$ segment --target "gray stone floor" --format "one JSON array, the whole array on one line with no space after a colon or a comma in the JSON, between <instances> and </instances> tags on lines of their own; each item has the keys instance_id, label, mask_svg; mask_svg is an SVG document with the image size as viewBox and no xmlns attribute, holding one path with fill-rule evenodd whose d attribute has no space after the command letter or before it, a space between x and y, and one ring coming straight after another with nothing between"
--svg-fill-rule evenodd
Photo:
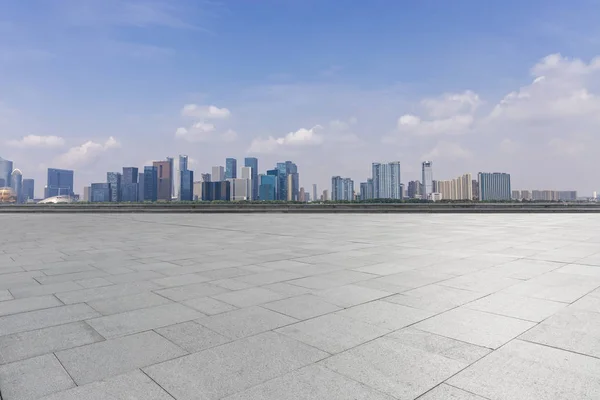
<instances>
[{"instance_id":1,"label":"gray stone floor","mask_svg":"<svg viewBox=\"0 0 600 400\"><path fill-rule=\"evenodd\" d=\"M0 215L0 389L5 400L168 400L394 399L449 400L579 400L599 398L600 386L600 215L226 215L88 215L28 215Z\"/></svg>"}]
</instances>

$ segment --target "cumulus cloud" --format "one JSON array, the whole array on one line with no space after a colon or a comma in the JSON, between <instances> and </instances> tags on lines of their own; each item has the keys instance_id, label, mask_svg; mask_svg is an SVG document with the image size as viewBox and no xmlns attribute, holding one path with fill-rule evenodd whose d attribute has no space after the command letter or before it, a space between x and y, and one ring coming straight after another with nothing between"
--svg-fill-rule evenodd
<instances>
[{"instance_id":1,"label":"cumulus cloud","mask_svg":"<svg viewBox=\"0 0 600 400\"><path fill-rule=\"evenodd\" d=\"M425 99L421 101L422 106L426 109L428 115L433 118L449 118L458 115L472 115L482 103L479 95L469 90L462 93L446 93L439 97Z\"/></svg>"},{"instance_id":2,"label":"cumulus cloud","mask_svg":"<svg viewBox=\"0 0 600 400\"><path fill-rule=\"evenodd\" d=\"M56 164L63 168L73 168L88 165L96 161L101 157L103 153L120 146L119 142L115 138L111 136L104 143L100 143L92 141L88 141L79 146L72 147L65 153L57 157L55 161Z\"/></svg>"},{"instance_id":3,"label":"cumulus cloud","mask_svg":"<svg viewBox=\"0 0 600 400\"><path fill-rule=\"evenodd\" d=\"M64 145L65 141L62 137L56 136L51 136L28 135L16 140L9 140L6 144L12 147L25 148L43 147L47 148L60 147Z\"/></svg>"},{"instance_id":4,"label":"cumulus cloud","mask_svg":"<svg viewBox=\"0 0 600 400\"><path fill-rule=\"evenodd\" d=\"M257 138L253 140L248 150L248 153L272 153L281 149L298 147L303 146L309 146L322 144L324 139L322 135L318 133L323 127L319 125L317 125L310 129L302 128L294 132L291 132L284 136L276 138L270 135L267 139Z\"/></svg>"},{"instance_id":5,"label":"cumulus cloud","mask_svg":"<svg viewBox=\"0 0 600 400\"><path fill-rule=\"evenodd\" d=\"M446 160L450 160L467 159L472 157L472 153L468 150L463 147L459 144L454 142L440 141L437 145L428 152L421 157L424 160L437 160L441 159Z\"/></svg>"},{"instance_id":6,"label":"cumulus cloud","mask_svg":"<svg viewBox=\"0 0 600 400\"><path fill-rule=\"evenodd\" d=\"M201 119L226 119L230 117L231 113L229 109L225 108L220 108L213 105L208 105L186 104L181 111L181 115L185 117L191 117Z\"/></svg>"}]
</instances>

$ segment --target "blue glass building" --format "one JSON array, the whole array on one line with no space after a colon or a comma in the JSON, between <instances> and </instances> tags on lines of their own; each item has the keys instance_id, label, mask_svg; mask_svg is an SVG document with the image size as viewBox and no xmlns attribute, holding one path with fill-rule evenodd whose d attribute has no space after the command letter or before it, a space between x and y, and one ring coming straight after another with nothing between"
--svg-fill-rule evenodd
<instances>
[{"instance_id":1,"label":"blue glass building","mask_svg":"<svg viewBox=\"0 0 600 400\"><path fill-rule=\"evenodd\" d=\"M194 199L193 190L193 171L187 170L180 171L180 193L179 193L181 201L191 201Z\"/></svg>"},{"instance_id":2,"label":"blue glass building","mask_svg":"<svg viewBox=\"0 0 600 400\"><path fill-rule=\"evenodd\" d=\"M45 190L45 198L62 195L66 195L73 196L74 194L73 188L74 176L74 171L70 170L58 169L52 168L48 168L47 173L47 184Z\"/></svg>"},{"instance_id":3,"label":"blue glass building","mask_svg":"<svg viewBox=\"0 0 600 400\"><path fill-rule=\"evenodd\" d=\"M277 174L269 174L260 176L259 195L260 200L270 201L277 200L277 186L278 178ZM276 172L278 170L272 170ZM266 172L272 172L271 170Z\"/></svg>"},{"instance_id":4,"label":"blue glass building","mask_svg":"<svg viewBox=\"0 0 600 400\"><path fill-rule=\"evenodd\" d=\"M258 169L258 159L253 157L247 157L244 161L245 167L249 167L252 168L251 178L252 180L252 198L256 200L261 199L259 195L259 190Z\"/></svg>"},{"instance_id":5,"label":"blue glass building","mask_svg":"<svg viewBox=\"0 0 600 400\"><path fill-rule=\"evenodd\" d=\"M144 201L151 201L155 202L158 198L158 167L154 166L144 166Z\"/></svg>"},{"instance_id":6,"label":"blue glass building","mask_svg":"<svg viewBox=\"0 0 600 400\"><path fill-rule=\"evenodd\" d=\"M225 179L236 179L237 177L237 160L233 158L226 158L226 162Z\"/></svg>"},{"instance_id":7,"label":"blue glass building","mask_svg":"<svg viewBox=\"0 0 600 400\"><path fill-rule=\"evenodd\" d=\"M90 189L90 202L111 202L111 183L92 183Z\"/></svg>"}]
</instances>

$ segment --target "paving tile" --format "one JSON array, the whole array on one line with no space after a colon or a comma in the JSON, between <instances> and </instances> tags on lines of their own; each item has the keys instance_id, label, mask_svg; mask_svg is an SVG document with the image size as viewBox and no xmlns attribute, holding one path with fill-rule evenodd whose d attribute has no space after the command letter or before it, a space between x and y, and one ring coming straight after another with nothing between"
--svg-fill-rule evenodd
<instances>
[{"instance_id":1,"label":"paving tile","mask_svg":"<svg viewBox=\"0 0 600 400\"><path fill-rule=\"evenodd\" d=\"M598 359L519 340L514 340L448 380L449 384L483 397L496 400L533 399L588 400L596 399L600 389L600 360Z\"/></svg>"},{"instance_id":2,"label":"paving tile","mask_svg":"<svg viewBox=\"0 0 600 400\"><path fill-rule=\"evenodd\" d=\"M209 296L213 296L230 291L230 290L207 283L198 283L189 285L159 290L155 290L156 293L171 300L180 302L180 301Z\"/></svg>"},{"instance_id":3,"label":"paving tile","mask_svg":"<svg viewBox=\"0 0 600 400\"><path fill-rule=\"evenodd\" d=\"M110 286L86 289L56 294L57 297L66 304L72 304L76 303L87 302L125 296L139 293L143 293L158 288L158 285L151 282L131 282L133 283L118 284Z\"/></svg>"},{"instance_id":4,"label":"paving tile","mask_svg":"<svg viewBox=\"0 0 600 400\"><path fill-rule=\"evenodd\" d=\"M76 283L68 281L70 282L64 282L52 284L44 284L36 286L29 286L18 288L12 289L11 292L15 298L24 298L36 296L42 296L52 294L77 290L84 288L82 286Z\"/></svg>"},{"instance_id":5,"label":"paving tile","mask_svg":"<svg viewBox=\"0 0 600 400\"><path fill-rule=\"evenodd\" d=\"M521 334L535 325L535 323L531 322L464 308L459 308L438 315L413 326L418 329L481 346L495 349Z\"/></svg>"},{"instance_id":6,"label":"paving tile","mask_svg":"<svg viewBox=\"0 0 600 400\"><path fill-rule=\"evenodd\" d=\"M404 292L400 294L385 298L384 301L390 302L433 312L443 312L475 300L484 296L484 294L467 290L450 287L436 284L432 284Z\"/></svg>"},{"instance_id":7,"label":"paving tile","mask_svg":"<svg viewBox=\"0 0 600 400\"><path fill-rule=\"evenodd\" d=\"M0 290L0 302L2 301L13 300L14 298L8 290Z\"/></svg>"},{"instance_id":8,"label":"paving tile","mask_svg":"<svg viewBox=\"0 0 600 400\"><path fill-rule=\"evenodd\" d=\"M572 308L591 311L595 312L600 313L600 296L595 296L591 294L580 299L573 303L570 307Z\"/></svg>"},{"instance_id":9,"label":"paving tile","mask_svg":"<svg viewBox=\"0 0 600 400\"><path fill-rule=\"evenodd\" d=\"M103 278L99 277L97 278L93 278L78 280L74 282L84 288L93 288L112 285L113 283Z\"/></svg>"},{"instance_id":10,"label":"paving tile","mask_svg":"<svg viewBox=\"0 0 600 400\"><path fill-rule=\"evenodd\" d=\"M135 369L163 362L187 354L184 350L154 332L142 333L96 343L56 353L56 355L70 375L78 385L83 385L88 383L124 373Z\"/></svg>"},{"instance_id":11,"label":"paving tile","mask_svg":"<svg viewBox=\"0 0 600 400\"><path fill-rule=\"evenodd\" d=\"M485 294L489 294L497 292L501 290L522 283L520 280L503 276L502 272L496 271L500 268L495 268L449 279L439 283L440 285L478 292Z\"/></svg>"},{"instance_id":12,"label":"paving tile","mask_svg":"<svg viewBox=\"0 0 600 400\"><path fill-rule=\"evenodd\" d=\"M250 275L240 276L234 279L249 284L255 286L259 286L271 284L300 278L303 275L287 271L283 271L279 270L265 273L254 274Z\"/></svg>"},{"instance_id":13,"label":"paving tile","mask_svg":"<svg viewBox=\"0 0 600 400\"><path fill-rule=\"evenodd\" d=\"M520 283L504 290L503 293L563 302L570 303L577 300L600 286L600 278L555 272L550 272Z\"/></svg>"},{"instance_id":14,"label":"paving tile","mask_svg":"<svg viewBox=\"0 0 600 400\"><path fill-rule=\"evenodd\" d=\"M213 315L220 314L225 312L232 311L238 308L234 306L209 297L202 297L204 298L199 298L188 300L181 302L184 305L199 311L207 315Z\"/></svg>"},{"instance_id":15,"label":"paving tile","mask_svg":"<svg viewBox=\"0 0 600 400\"><path fill-rule=\"evenodd\" d=\"M302 320L341 310L341 308L326 301L316 296L310 294L306 294L264 304L262 307L290 316L299 320Z\"/></svg>"},{"instance_id":16,"label":"paving tile","mask_svg":"<svg viewBox=\"0 0 600 400\"><path fill-rule=\"evenodd\" d=\"M487 354L487 350L465 343L424 332L411 330L392 337L383 337L336 355L321 362L325 367L387 394L395 398L405 400L413 399L433 388L481 357Z\"/></svg>"},{"instance_id":17,"label":"paving tile","mask_svg":"<svg viewBox=\"0 0 600 400\"><path fill-rule=\"evenodd\" d=\"M154 271L143 271L141 272L135 272L115 275L111 275L105 278L109 281L115 284L118 284L134 282L147 281L166 277L162 274ZM161 287L158 284L157 287Z\"/></svg>"},{"instance_id":18,"label":"paving tile","mask_svg":"<svg viewBox=\"0 0 600 400\"><path fill-rule=\"evenodd\" d=\"M259 287L252 288L234 291L211 296L216 299L233 305L237 307L245 307L262 304L278 300L284 298L285 296L279 293Z\"/></svg>"},{"instance_id":19,"label":"paving tile","mask_svg":"<svg viewBox=\"0 0 600 400\"><path fill-rule=\"evenodd\" d=\"M15 288L28 285L38 285L38 282L33 278L45 275L41 272L36 271L32 272L20 272L5 274L2 275L0 281L0 289L8 289Z\"/></svg>"},{"instance_id":20,"label":"paving tile","mask_svg":"<svg viewBox=\"0 0 600 400\"><path fill-rule=\"evenodd\" d=\"M198 274L186 274L184 275L179 275L175 276L165 277L154 279L152 281L163 287L170 287L183 286L195 283L199 283L204 282L211 279Z\"/></svg>"},{"instance_id":21,"label":"paving tile","mask_svg":"<svg viewBox=\"0 0 600 400\"><path fill-rule=\"evenodd\" d=\"M106 272L98 270L91 270L93 271L88 271L72 273L50 276L42 276L34 278L41 284L46 285L55 284L65 282L69 282L78 280L94 278L99 277L104 277L108 276Z\"/></svg>"},{"instance_id":22,"label":"paving tile","mask_svg":"<svg viewBox=\"0 0 600 400\"><path fill-rule=\"evenodd\" d=\"M342 271L336 271L320 275L307 277L289 281L288 283L303 287L310 289L319 290L333 288L349 284L374 278L376 275L359 272L357 271L344 270Z\"/></svg>"},{"instance_id":23,"label":"paving tile","mask_svg":"<svg viewBox=\"0 0 600 400\"><path fill-rule=\"evenodd\" d=\"M561 268L565 264L560 263L529 259L521 259L516 261L508 262L497 267L499 272L506 277L509 278L524 280L530 279L548 272Z\"/></svg>"},{"instance_id":24,"label":"paving tile","mask_svg":"<svg viewBox=\"0 0 600 400\"><path fill-rule=\"evenodd\" d=\"M105 380L91 383L86 385L60 392L42 398L39 400L147 400L174 400L171 396L155 383L147 376L139 370L109 378Z\"/></svg>"},{"instance_id":25,"label":"paving tile","mask_svg":"<svg viewBox=\"0 0 600 400\"><path fill-rule=\"evenodd\" d=\"M540 322L566 307L566 304L552 301L525 297L500 293L495 293L463 306L467 308L510 317L536 322Z\"/></svg>"},{"instance_id":26,"label":"paving tile","mask_svg":"<svg viewBox=\"0 0 600 400\"><path fill-rule=\"evenodd\" d=\"M340 287L314 292L314 295L322 298L326 301L341 307L349 307L367 302L386 297L392 295L388 292L367 288L355 285L346 285Z\"/></svg>"},{"instance_id":27,"label":"paving tile","mask_svg":"<svg viewBox=\"0 0 600 400\"><path fill-rule=\"evenodd\" d=\"M337 314L345 317L359 320L373 325L392 330L397 330L435 315L435 313L379 300L356 306L337 312Z\"/></svg>"},{"instance_id":28,"label":"paving tile","mask_svg":"<svg viewBox=\"0 0 600 400\"><path fill-rule=\"evenodd\" d=\"M312 293L313 290L290 284L284 282L275 283L263 286L262 287L269 290L285 295L285 297L289 297Z\"/></svg>"},{"instance_id":29,"label":"paving tile","mask_svg":"<svg viewBox=\"0 0 600 400\"><path fill-rule=\"evenodd\" d=\"M154 330L164 337L190 353L194 353L232 341L230 339L194 322L186 322L179 324L173 325Z\"/></svg>"},{"instance_id":30,"label":"paving tile","mask_svg":"<svg viewBox=\"0 0 600 400\"><path fill-rule=\"evenodd\" d=\"M140 332L196 319L204 316L204 314L180 304L174 304L161 305L149 308L140 309L118 314L110 315L88 320L88 324L103 336L108 339Z\"/></svg>"},{"instance_id":31,"label":"paving tile","mask_svg":"<svg viewBox=\"0 0 600 400\"><path fill-rule=\"evenodd\" d=\"M321 400L325 399L330 400L393 400L393 398L345 377L319 365L311 365L278 378L269 381L242 392L227 397L223 400Z\"/></svg>"},{"instance_id":32,"label":"paving tile","mask_svg":"<svg viewBox=\"0 0 600 400\"><path fill-rule=\"evenodd\" d=\"M569 264L555 270L555 272L560 273L565 273L600 278L600 267L596 266L590 266L574 264Z\"/></svg>"},{"instance_id":33,"label":"paving tile","mask_svg":"<svg viewBox=\"0 0 600 400\"><path fill-rule=\"evenodd\" d=\"M0 317L0 336L39 329L83 320L100 316L97 312L85 304L71 305L38 310Z\"/></svg>"},{"instance_id":34,"label":"paving tile","mask_svg":"<svg viewBox=\"0 0 600 400\"><path fill-rule=\"evenodd\" d=\"M4 316L8 315L17 314L25 312L55 307L64 305L54 296L41 296L39 297L25 298L5 301L0 303L0 316Z\"/></svg>"},{"instance_id":35,"label":"paving tile","mask_svg":"<svg viewBox=\"0 0 600 400\"><path fill-rule=\"evenodd\" d=\"M53 354L50 354L0 366L0 387L2 390L2 395L5 400L34 400L46 395L71 388L76 385Z\"/></svg>"},{"instance_id":36,"label":"paving tile","mask_svg":"<svg viewBox=\"0 0 600 400\"><path fill-rule=\"evenodd\" d=\"M132 295L88 302L90 306L102 314L107 315L117 314L139 309L154 307L171 303L171 301L159 295L150 292L146 292Z\"/></svg>"},{"instance_id":37,"label":"paving tile","mask_svg":"<svg viewBox=\"0 0 600 400\"><path fill-rule=\"evenodd\" d=\"M460 389L454 387L446 384L441 384L433 389L417 399L420 400L488 400L484 398Z\"/></svg>"},{"instance_id":38,"label":"paving tile","mask_svg":"<svg viewBox=\"0 0 600 400\"><path fill-rule=\"evenodd\" d=\"M245 337L274 329L297 322L297 320L279 313L259 307L253 306L200 319L196 321L206 327L223 335L232 339L237 339Z\"/></svg>"},{"instance_id":39,"label":"paving tile","mask_svg":"<svg viewBox=\"0 0 600 400\"><path fill-rule=\"evenodd\" d=\"M455 276L452 275L434 272L424 272L416 270L410 270L391 275L389 275L373 279L374 282L380 282L400 286L404 288L412 289L430 284L447 280Z\"/></svg>"},{"instance_id":40,"label":"paving tile","mask_svg":"<svg viewBox=\"0 0 600 400\"><path fill-rule=\"evenodd\" d=\"M343 351L384 335L390 332L390 330L372 325L352 318L347 318L337 314L328 314L312 319L304 321L278 329L277 332L284 334L302 342L333 354Z\"/></svg>"},{"instance_id":41,"label":"paving tile","mask_svg":"<svg viewBox=\"0 0 600 400\"><path fill-rule=\"evenodd\" d=\"M253 285L239 281L235 279L225 278L227 279L222 279L214 280L210 281L210 284L224 288L230 290L241 290L251 288L255 286Z\"/></svg>"},{"instance_id":42,"label":"paving tile","mask_svg":"<svg viewBox=\"0 0 600 400\"><path fill-rule=\"evenodd\" d=\"M281 335L272 332L254 336L143 369L151 378L178 400L216 400L249 388L325 358L328 354Z\"/></svg>"},{"instance_id":43,"label":"paving tile","mask_svg":"<svg viewBox=\"0 0 600 400\"><path fill-rule=\"evenodd\" d=\"M600 313L569 308L556 314L522 335L518 338L525 340L587 355L600 358Z\"/></svg>"},{"instance_id":44,"label":"paving tile","mask_svg":"<svg viewBox=\"0 0 600 400\"><path fill-rule=\"evenodd\" d=\"M68 324L4 336L0 336L0 364L5 364L45 354L93 343L104 340L105 339L84 322L76 322Z\"/></svg>"}]
</instances>

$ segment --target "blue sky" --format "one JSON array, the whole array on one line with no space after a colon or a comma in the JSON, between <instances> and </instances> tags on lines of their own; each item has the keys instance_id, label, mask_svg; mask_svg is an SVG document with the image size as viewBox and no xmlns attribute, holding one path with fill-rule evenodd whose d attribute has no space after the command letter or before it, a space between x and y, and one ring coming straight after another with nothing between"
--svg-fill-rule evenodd
<instances>
[{"instance_id":1,"label":"blue sky","mask_svg":"<svg viewBox=\"0 0 600 400\"><path fill-rule=\"evenodd\" d=\"M575 189L587 194L600 189L587 153L598 143L597 92L600 79L594 60L600 49L599 0L560 1L392 0L355 1L277 0L197 1L179 0L0 0L0 156L14 160L27 176L35 177L40 195L47 166L75 168L78 188L105 178L105 172L181 153L191 156L196 173L209 171L212 165L224 164L225 157L258 156L261 171L284 159L291 159L299 165L302 185L328 187L332 175L350 176L358 182L367 178L371 161L402 161L404 182L418 178L419 163L425 157L433 158L435 179L450 179L465 172L502 171L511 172L515 189ZM401 116L417 116L418 124L401 124ZM511 102L504 98L513 92L522 94ZM193 113L183 107L194 104Z\"/></svg>"}]
</instances>

